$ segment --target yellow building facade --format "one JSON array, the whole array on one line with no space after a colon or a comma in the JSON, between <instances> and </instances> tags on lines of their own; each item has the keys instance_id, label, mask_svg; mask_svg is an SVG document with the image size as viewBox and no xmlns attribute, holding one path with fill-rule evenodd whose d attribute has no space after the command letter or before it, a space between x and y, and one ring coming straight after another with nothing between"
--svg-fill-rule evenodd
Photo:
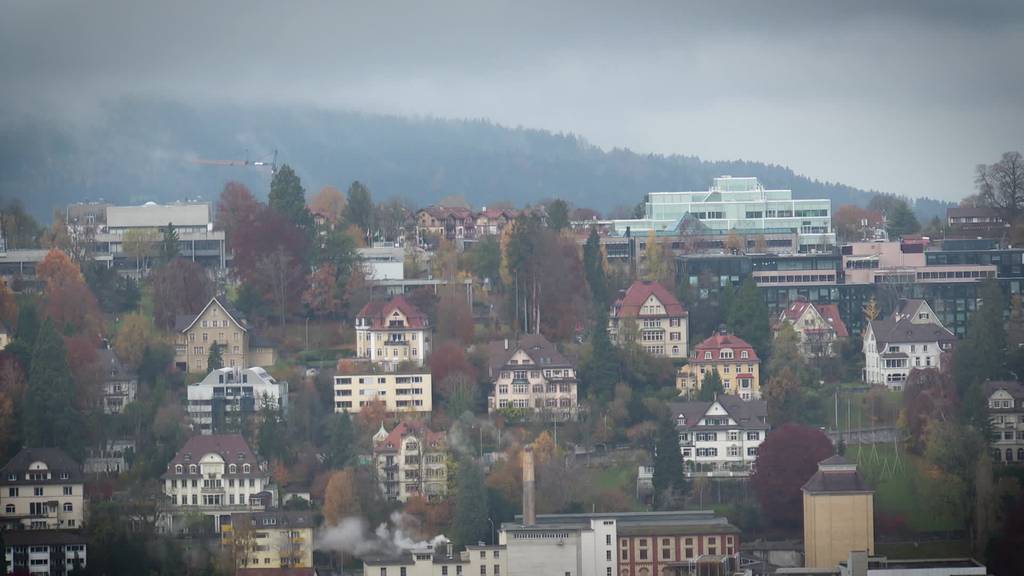
<instances>
[{"instance_id":1,"label":"yellow building facade","mask_svg":"<svg viewBox=\"0 0 1024 576\"><path fill-rule=\"evenodd\" d=\"M222 543L230 552L236 569L255 568L311 568L313 564L313 522L312 513L305 511L276 511L232 514L230 529L222 528Z\"/></svg>"},{"instance_id":2,"label":"yellow building facade","mask_svg":"<svg viewBox=\"0 0 1024 576\"><path fill-rule=\"evenodd\" d=\"M874 492L863 481L857 472L856 465L837 455L819 463L819 470L803 487L803 509L805 566L811 568L832 568L848 558L851 551L867 551L870 556L874 554L873 498Z\"/></svg>"}]
</instances>

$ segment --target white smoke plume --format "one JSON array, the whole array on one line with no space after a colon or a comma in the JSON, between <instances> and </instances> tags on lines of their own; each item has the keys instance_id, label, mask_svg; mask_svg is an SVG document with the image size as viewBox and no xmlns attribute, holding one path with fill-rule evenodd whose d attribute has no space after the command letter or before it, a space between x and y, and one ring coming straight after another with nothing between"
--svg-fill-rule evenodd
<instances>
[{"instance_id":1,"label":"white smoke plume","mask_svg":"<svg viewBox=\"0 0 1024 576\"><path fill-rule=\"evenodd\" d=\"M371 532L367 521L361 517L350 517L342 519L339 523L322 531L316 545L316 549L343 553L359 558L376 555L385 556L397 556L406 551L438 546L449 542L445 536L439 535L429 540L418 540L412 536L418 523L416 519L396 510L391 516L388 522L384 522Z\"/></svg>"}]
</instances>

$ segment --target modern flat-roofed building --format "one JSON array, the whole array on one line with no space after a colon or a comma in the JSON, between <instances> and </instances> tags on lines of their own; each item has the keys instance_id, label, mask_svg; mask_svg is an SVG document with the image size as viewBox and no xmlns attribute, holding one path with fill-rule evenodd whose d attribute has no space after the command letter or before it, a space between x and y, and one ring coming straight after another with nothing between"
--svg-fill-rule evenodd
<instances>
[{"instance_id":1,"label":"modern flat-roofed building","mask_svg":"<svg viewBox=\"0 0 1024 576\"><path fill-rule=\"evenodd\" d=\"M58 576L81 573L87 566L87 538L77 531L57 530L32 530L28 531L10 531L3 534L3 553L5 557L6 574L35 576L39 575Z\"/></svg>"},{"instance_id":2,"label":"modern flat-roofed building","mask_svg":"<svg viewBox=\"0 0 1024 576\"><path fill-rule=\"evenodd\" d=\"M409 412L428 413L432 412L432 376L430 372L422 369L388 372L377 370L367 363L354 363L353 368L339 369L334 378L334 412L339 413L345 412L358 413L368 404L375 401L383 402L388 412L395 413L405 413ZM343 360L338 365L351 363Z\"/></svg>"},{"instance_id":3,"label":"modern flat-roofed building","mask_svg":"<svg viewBox=\"0 0 1024 576\"><path fill-rule=\"evenodd\" d=\"M203 434L213 434L222 430L226 423L239 424L246 420L253 417L264 407L287 413L289 384L285 381L278 381L263 368L258 366L244 369L236 367L226 367L212 371L201 381L187 386L187 411L194 428Z\"/></svg>"},{"instance_id":4,"label":"modern flat-roofed building","mask_svg":"<svg viewBox=\"0 0 1024 576\"><path fill-rule=\"evenodd\" d=\"M629 227L631 235L645 235L649 229L656 231L676 228L681 219L688 215L694 217L709 230L724 233L735 230L740 235L794 232L799 235L797 251L801 253L829 251L835 246L836 240L831 221L831 199L794 199L791 190L766 190L756 177L740 177L722 176L714 179L709 190L686 192L651 192L646 195L644 219L612 220L615 233L622 236Z\"/></svg>"}]
</instances>

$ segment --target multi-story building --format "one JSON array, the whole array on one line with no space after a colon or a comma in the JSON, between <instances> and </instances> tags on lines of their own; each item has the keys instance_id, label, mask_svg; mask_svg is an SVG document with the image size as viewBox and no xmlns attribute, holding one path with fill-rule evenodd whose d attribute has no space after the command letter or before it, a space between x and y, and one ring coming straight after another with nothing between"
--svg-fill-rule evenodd
<instances>
[{"instance_id":1,"label":"multi-story building","mask_svg":"<svg viewBox=\"0 0 1024 576\"><path fill-rule=\"evenodd\" d=\"M135 450L135 441L130 439L111 439L99 446L88 450L83 465L84 474L118 474L129 471L131 467L132 455Z\"/></svg>"},{"instance_id":2,"label":"multi-story building","mask_svg":"<svg viewBox=\"0 0 1024 576\"><path fill-rule=\"evenodd\" d=\"M12 527L37 530L60 529L77 529L81 527L84 519L84 480L81 466L63 451L57 448L22 448L0 471L0 524Z\"/></svg>"},{"instance_id":3,"label":"multi-story building","mask_svg":"<svg viewBox=\"0 0 1024 576\"><path fill-rule=\"evenodd\" d=\"M722 383L725 394L733 394L744 400L756 399L761 397L759 374L759 359L756 352L750 344L737 336L720 331L702 342L694 348L690 356L689 363L680 368L677 377L677 386L681 395L692 397L698 393L705 375L712 371L717 371Z\"/></svg>"},{"instance_id":4,"label":"multi-story building","mask_svg":"<svg viewBox=\"0 0 1024 576\"><path fill-rule=\"evenodd\" d=\"M372 246L359 248L357 250L367 280L371 281L388 280L404 280L404 270L406 254L406 248L395 244L381 244ZM414 246L412 250L418 250Z\"/></svg>"},{"instance_id":5,"label":"multi-story building","mask_svg":"<svg viewBox=\"0 0 1024 576\"><path fill-rule=\"evenodd\" d=\"M97 355L97 360L103 372L102 385L103 389L102 402L104 413L109 414L121 414L126 406L135 400L138 382L134 374L126 368L112 349L100 349Z\"/></svg>"},{"instance_id":6,"label":"multi-story building","mask_svg":"<svg viewBox=\"0 0 1024 576\"><path fill-rule=\"evenodd\" d=\"M858 474L856 463L850 463L837 454L819 463L818 470L802 488L805 566L809 568L833 568L853 551L865 551L872 555L875 549L874 536L873 491Z\"/></svg>"},{"instance_id":7,"label":"multi-story building","mask_svg":"<svg viewBox=\"0 0 1024 576\"><path fill-rule=\"evenodd\" d=\"M987 400L988 413L991 426L991 446L994 460L1008 463L1024 463L1024 384L1017 381L991 381L984 384L984 389Z\"/></svg>"},{"instance_id":8,"label":"multi-story building","mask_svg":"<svg viewBox=\"0 0 1024 576\"><path fill-rule=\"evenodd\" d=\"M163 237L162 230L171 225L177 234L179 255L218 272L225 272L229 258L224 230L214 230L212 203L204 202L167 204L163 205L150 202L140 206L76 205L68 207L68 231L88 244L87 248L96 260L129 275L137 275L145 272L150 266L156 247ZM102 207L102 216L96 209Z\"/></svg>"},{"instance_id":9,"label":"multi-story building","mask_svg":"<svg viewBox=\"0 0 1024 576\"><path fill-rule=\"evenodd\" d=\"M29 531L10 531L3 534L3 553L5 557L6 575L52 576L64 576L70 574L81 574L87 567L87 538L76 531L58 530L31 530Z\"/></svg>"},{"instance_id":10,"label":"multi-story building","mask_svg":"<svg viewBox=\"0 0 1024 576\"><path fill-rule=\"evenodd\" d=\"M831 199L793 199L791 190L766 190L755 176L738 178L723 176L714 179L709 190L688 192L651 192L646 195L644 219L612 220L614 231L621 236L628 229L632 235L646 235L648 230L662 231L677 228L684 218L695 218L703 229L724 234L735 231L738 235L786 233L798 234L797 252L804 253L828 251L834 247L836 240L831 221Z\"/></svg>"},{"instance_id":11,"label":"multi-story building","mask_svg":"<svg viewBox=\"0 0 1024 576\"><path fill-rule=\"evenodd\" d=\"M265 463L260 461L240 434L192 436L176 454L161 477L169 504L164 508L163 529L176 533L184 527L182 522L188 515L198 513L212 518L215 531L220 532L222 526L230 523L232 514L264 510L269 499L273 503L273 493L269 492L271 479Z\"/></svg>"},{"instance_id":12,"label":"multi-story building","mask_svg":"<svg viewBox=\"0 0 1024 576\"><path fill-rule=\"evenodd\" d=\"M915 368L932 368L942 370L942 354L951 350L957 338L940 322L927 302L917 299L900 301L897 308L888 318L869 321L863 336L863 350L865 358L864 382L874 385L884 385L893 390L902 390L910 371Z\"/></svg>"},{"instance_id":13,"label":"multi-story building","mask_svg":"<svg viewBox=\"0 0 1024 576\"><path fill-rule=\"evenodd\" d=\"M398 295L388 300L372 300L365 305L356 316L356 329L357 357L381 364L385 369L395 370L399 364L409 362L421 368L430 350L431 332L427 316L402 296Z\"/></svg>"},{"instance_id":14,"label":"multi-story building","mask_svg":"<svg viewBox=\"0 0 1024 576\"><path fill-rule=\"evenodd\" d=\"M187 411L194 429L203 434L212 434L222 431L229 422L235 428L265 408L287 412L289 384L285 381L278 381L263 368L257 366L248 368L226 367L212 371L201 381L187 386Z\"/></svg>"},{"instance_id":15,"label":"multi-story building","mask_svg":"<svg viewBox=\"0 0 1024 576\"><path fill-rule=\"evenodd\" d=\"M838 307L834 304L815 304L804 299L796 299L778 315L775 327L776 331L785 324L790 325L800 338L800 351L806 358L816 358L836 355L835 345L840 341L849 337L849 333L839 314Z\"/></svg>"},{"instance_id":16,"label":"multi-story building","mask_svg":"<svg viewBox=\"0 0 1024 576\"><path fill-rule=\"evenodd\" d=\"M230 551L236 568L243 569L313 568L313 537L314 521L313 514L308 511L287 511L274 509L260 512L235 513L231 518L230 524L224 525L221 534L224 547Z\"/></svg>"},{"instance_id":17,"label":"multi-story building","mask_svg":"<svg viewBox=\"0 0 1024 576\"><path fill-rule=\"evenodd\" d=\"M485 205L475 217L475 231L478 236L486 235L495 236L502 234L505 228L511 224L519 213L515 210L496 208L487 208Z\"/></svg>"},{"instance_id":18,"label":"multi-story building","mask_svg":"<svg viewBox=\"0 0 1024 576\"><path fill-rule=\"evenodd\" d=\"M699 568L712 575L719 569L725 574L737 568L741 532L726 520L710 511L672 511L668 512L640 512L538 515L533 523L524 523L519 515L517 521L503 523L499 532L499 543L507 546L509 573L513 576L540 574L567 574L574 576L607 575L631 576L685 573L695 574Z\"/></svg>"},{"instance_id":19,"label":"multi-story building","mask_svg":"<svg viewBox=\"0 0 1024 576\"><path fill-rule=\"evenodd\" d=\"M675 297L658 282L642 280L633 283L614 303L610 315L610 334L619 344L633 339L653 356L684 360L688 354L688 319L687 312Z\"/></svg>"},{"instance_id":20,"label":"multi-story building","mask_svg":"<svg viewBox=\"0 0 1024 576\"><path fill-rule=\"evenodd\" d=\"M396 555L375 555L365 557L363 563L363 574L373 576L507 576L509 572L508 558L505 545L467 545L463 551L456 553L452 550L452 544L444 542L435 546L431 544L404 551Z\"/></svg>"},{"instance_id":21,"label":"multi-story building","mask_svg":"<svg viewBox=\"0 0 1024 576\"><path fill-rule=\"evenodd\" d=\"M432 376L429 371L423 370L387 372L374 370L372 366L358 365L348 368L351 363L343 360L339 365L339 369L334 378L334 412L339 413L343 412L358 413L369 403L377 401L383 403L389 413L407 413L411 412L428 413L432 412ZM345 369L340 368L342 364L346 365Z\"/></svg>"},{"instance_id":22,"label":"multi-story building","mask_svg":"<svg viewBox=\"0 0 1024 576\"><path fill-rule=\"evenodd\" d=\"M546 420L568 420L575 419L578 407L577 384L575 365L561 354L555 345L539 334L530 334L513 341L507 340L491 342L486 349L488 357L488 376L495 386L488 398L488 409L490 413L511 409L533 414Z\"/></svg>"},{"instance_id":23,"label":"multi-story building","mask_svg":"<svg viewBox=\"0 0 1024 576\"><path fill-rule=\"evenodd\" d=\"M450 240L474 238L476 234L475 225L476 219L472 210L465 206L449 206L433 205L420 210L415 214L417 238L422 239L427 236L433 236Z\"/></svg>"},{"instance_id":24,"label":"multi-story building","mask_svg":"<svg viewBox=\"0 0 1024 576\"><path fill-rule=\"evenodd\" d=\"M442 498L447 494L447 465L449 456L445 433L431 431L423 423L415 421L403 421L388 432L383 425L373 437L373 457L379 485L383 493L389 500L403 502L413 495L421 495L432 501Z\"/></svg>"},{"instance_id":25,"label":"multi-story building","mask_svg":"<svg viewBox=\"0 0 1024 576\"><path fill-rule=\"evenodd\" d=\"M196 316L181 316L176 319L176 344L175 363L178 369L191 373L208 373L207 364L210 346L217 344L220 348L224 366L242 368L253 366L271 366L276 363L277 355L273 345L261 338L238 311L227 305L226 300L214 296Z\"/></svg>"},{"instance_id":26,"label":"multi-story building","mask_svg":"<svg viewBox=\"0 0 1024 576\"><path fill-rule=\"evenodd\" d=\"M1010 227L997 209L985 207L953 207L947 209L947 223L946 238L984 238L1001 239L1008 234Z\"/></svg>"},{"instance_id":27,"label":"multi-story building","mask_svg":"<svg viewBox=\"0 0 1024 576\"><path fill-rule=\"evenodd\" d=\"M712 402L694 401L672 403L671 407L679 437L679 447L683 457L685 473L689 476L749 476L756 459L758 448L765 438L769 428L767 421L767 403L763 400L751 400L745 401L734 395L722 395Z\"/></svg>"}]
</instances>

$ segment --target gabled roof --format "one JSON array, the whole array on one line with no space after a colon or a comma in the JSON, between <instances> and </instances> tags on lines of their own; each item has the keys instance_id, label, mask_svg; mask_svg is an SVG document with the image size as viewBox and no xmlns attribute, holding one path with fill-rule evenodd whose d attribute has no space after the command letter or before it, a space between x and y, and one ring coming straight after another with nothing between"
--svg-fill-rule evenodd
<instances>
[{"instance_id":1,"label":"gabled roof","mask_svg":"<svg viewBox=\"0 0 1024 576\"><path fill-rule=\"evenodd\" d=\"M188 476L189 465L194 464L198 465L203 457L209 454L217 454L223 459L226 465L233 463L238 464L238 475L244 475L242 465L251 464L249 476L266 475L260 469L258 458L240 434L226 434L222 435L199 435L191 437L177 453L167 466L164 477L179 476L175 472L175 466L179 464L185 466L183 475Z\"/></svg>"},{"instance_id":2,"label":"gabled roof","mask_svg":"<svg viewBox=\"0 0 1024 576\"><path fill-rule=\"evenodd\" d=\"M109 382L114 381L129 381L133 379L133 375L129 372L116 354L113 349L103 348L97 351L97 359L98 365L102 368L104 380Z\"/></svg>"},{"instance_id":3,"label":"gabled roof","mask_svg":"<svg viewBox=\"0 0 1024 576\"><path fill-rule=\"evenodd\" d=\"M1024 384L1018 381L986 381L983 385L986 398L998 391L1003 390L1016 400L1024 399Z\"/></svg>"},{"instance_id":4,"label":"gabled roof","mask_svg":"<svg viewBox=\"0 0 1024 576\"><path fill-rule=\"evenodd\" d=\"M715 361L724 360L720 357L722 349L732 349L735 353L733 358L725 359L730 361L734 360L739 361L760 362L756 352L751 345L744 340L734 335L726 333L716 333L696 346L691 353L691 362L698 363L708 361L704 359L705 352L711 352L711 360ZM741 358L739 351L748 350L748 358Z\"/></svg>"},{"instance_id":5,"label":"gabled roof","mask_svg":"<svg viewBox=\"0 0 1024 576\"><path fill-rule=\"evenodd\" d=\"M422 442L428 448L436 446L436 449L443 448L446 440L446 431L435 432L426 427L424 423L417 421L402 421L381 440L374 439L374 451L384 451L397 450L404 439L411 436Z\"/></svg>"},{"instance_id":6,"label":"gabled roof","mask_svg":"<svg viewBox=\"0 0 1024 576\"><path fill-rule=\"evenodd\" d=\"M538 368L573 368L573 363L560 353L557 346L540 334L521 335L518 340L509 340L507 350L505 346L505 340L492 341L487 344L488 364L491 376L505 367L516 353L521 350L528 356Z\"/></svg>"},{"instance_id":7,"label":"gabled roof","mask_svg":"<svg viewBox=\"0 0 1024 576\"><path fill-rule=\"evenodd\" d=\"M223 300L215 295L200 312L194 316L190 315L179 315L175 321L175 329L179 332L184 332L192 328L194 324L198 321L211 305L217 304L241 330L248 331L249 327L247 322L241 313L226 303L226 299Z\"/></svg>"},{"instance_id":8,"label":"gabled roof","mask_svg":"<svg viewBox=\"0 0 1024 576\"><path fill-rule=\"evenodd\" d=\"M845 338L849 337L849 332L839 313L837 304L816 304L815 308L825 321L832 327L835 332L836 337L841 338Z\"/></svg>"},{"instance_id":9,"label":"gabled roof","mask_svg":"<svg viewBox=\"0 0 1024 576\"><path fill-rule=\"evenodd\" d=\"M890 316L884 319L870 321L869 326L875 338L877 351L882 352L888 344L897 343L905 343L954 342L956 338L953 333L941 324L932 311L930 321L926 323L913 323L913 317L922 305L928 306L926 302L920 299L910 299L901 301L897 310Z\"/></svg>"},{"instance_id":10,"label":"gabled roof","mask_svg":"<svg viewBox=\"0 0 1024 576\"><path fill-rule=\"evenodd\" d=\"M53 484L73 482L83 483L82 466L59 448L45 447L47 448L22 448L0 471L0 485L33 484ZM43 462L51 473L51 479L42 481L36 480L26 480L25 475L31 464L37 462ZM10 474L16 474L16 479L12 481L7 479ZM68 473L68 479L59 478L62 473Z\"/></svg>"},{"instance_id":11,"label":"gabled roof","mask_svg":"<svg viewBox=\"0 0 1024 576\"><path fill-rule=\"evenodd\" d=\"M654 281L641 280L634 282L620 299L614 303L614 314L616 318L634 317L639 316L643 306L652 295L665 307L667 316L686 316L686 311L677 299L659 283Z\"/></svg>"},{"instance_id":12,"label":"gabled roof","mask_svg":"<svg viewBox=\"0 0 1024 576\"><path fill-rule=\"evenodd\" d=\"M371 300L358 312L357 317L369 319L372 327L378 329L387 327L387 320L396 309L405 316L410 328L426 328L429 322L427 316L403 296L399 295L387 300Z\"/></svg>"},{"instance_id":13,"label":"gabled roof","mask_svg":"<svg viewBox=\"0 0 1024 576\"><path fill-rule=\"evenodd\" d=\"M670 405L672 416L677 421L677 427L684 428L694 427L709 411L716 404L720 405L737 424L733 426L724 426L728 428L757 429L767 429L767 401L758 399L743 400L737 396L722 394L714 401L696 401L674 402ZM678 422L680 415L684 418L685 422L682 426L678 426Z\"/></svg>"}]
</instances>

